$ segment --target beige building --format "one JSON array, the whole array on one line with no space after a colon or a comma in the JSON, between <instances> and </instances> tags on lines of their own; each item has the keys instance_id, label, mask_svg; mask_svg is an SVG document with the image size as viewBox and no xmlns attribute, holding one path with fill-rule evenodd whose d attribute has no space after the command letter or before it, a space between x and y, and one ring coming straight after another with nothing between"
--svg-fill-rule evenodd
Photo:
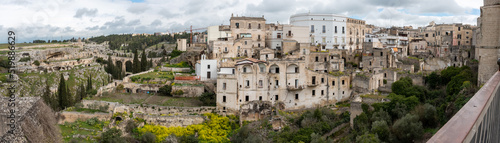
<instances>
[{"instance_id":1,"label":"beige building","mask_svg":"<svg viewBox=\"0 0 500 143\"><path fill-rule=\"evenodd\" d=\"M251 58L247 58L236 62L234 67L236 71L234 74L225 74L219 73L217 84L217 106L218 110L230 113L235 113L240 110L240 106L254 100L269 101L273 103L283 103L285 106L285 110L301 109L327 105L341 100L345 100L349 98L351 92L349 88L350 83L350 79L348 75L337 75L313 71L306 68L306 61L298 59L287 59L263 61ZM307 75L305 78L303 75Z\"/></svg>"},{"instance_id":2,"label":"beige building","mask_svg":"<svg viewBox=\"0 0 500 143\"><path fill-rule=\"evenodd\" d=\"M351 18L347 18L347 25L346 23L347 31L346 35L347 45L347 49L351 50L362 50L363 43L365 35L368 31L364 20L353 19Z\"/></svg>"},{"instance_id":3,"label":"beige building","mask_svg":"<svg viewBox=\"0 0 500 143\"><path fill-rule=\"evenodd\" d=\"M188 50L187 49L187 39L177 39L177 50L184 51Z\"/></svg>"}]
</instances>

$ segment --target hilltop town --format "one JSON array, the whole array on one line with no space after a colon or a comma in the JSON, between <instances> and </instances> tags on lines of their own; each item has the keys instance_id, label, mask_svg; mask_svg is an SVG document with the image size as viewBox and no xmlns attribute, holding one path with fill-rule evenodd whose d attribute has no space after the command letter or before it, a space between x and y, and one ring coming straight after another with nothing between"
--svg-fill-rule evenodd
<instances>
[{"instance_id":1,"label":"hilltop town","mask_svg":"<svg viewBox=\"0 0 500 143\"><path fill-rule=\"evenodd\" d=\"M368 138L376 135L377 140L387 142L426 141L463 106L492 75L478 71L483 53L476 46L481 42L481 27L459 23L439 24L431 21L424 27L407 26L386 28L368 24L363 20L332 14L301 13L290 16L288 24L267 22L265 16L253 17L228 15L230 25L219 25L198 29L193 32L124 34L82 38L21 46L17 52L16 67L11 69L18 71L16 85L20 87L16 92L20 97L17 115L19 124L17 135L7 134L7 121L0 117L0 138L17 142L98 142L108 138L130 142L164 142L204 141L209 142L292 142L305 141L359 142L358 135ZM7 73L2 73L0 93L7 97L9 83L6 77ZM2 72L8 69L6 57L0 60ZM410 137L399 134L414 129L416 133L408 133ZM383 135L374 126L386 127ZM0 54L6 56L7 48L0 48ZM7 100L2 98L0 104L3 108ZM401 121L416 122L405 126ZM2 115L9 112L2 110Z\"/></svg>"}]
</instances>

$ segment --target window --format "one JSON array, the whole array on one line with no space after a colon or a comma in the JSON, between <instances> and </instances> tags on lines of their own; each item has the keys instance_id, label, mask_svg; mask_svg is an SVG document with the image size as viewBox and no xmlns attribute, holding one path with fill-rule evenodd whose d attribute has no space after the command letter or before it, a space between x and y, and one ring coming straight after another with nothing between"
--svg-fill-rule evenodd
<instances>
[{"instance_id":1,"label":"window","mask_svg":"<svg viewBox=\"0 0 500 143\"><path fill-rule=\"evenodd\" d=\"M278 100L278 97L280 96L276 95L275 96L275 100Z\"/></svg>"},{"instance_id":2,"label":"window","mask_svg":"<svg viewBox=\"0 0 500 143\"><path fill-rule=\"evenodd\" d=\"M317 57L315 57L315 61L318 62L319 60L319 58Z\"/></svg>"},{"instance_id":3,"label":"window","mask_svg":"<svg viewBox=\"0 0 500 143\"><path fill-rule=\"evenodd\" d=\"M235 74L235 69L232 69L232 74Z\"/></svg>"},{"instance_id":4,"label":"window","mask_svg":"<svg viewBox=\"0 0 500 143\"><path fill-rule=\"evenodd\" d=\"M380 56L383 56L383 52L380 52Z\"/></svg>"},{"instance_id":5,"label":"window","mask_svg":"<svg viewBox=\"0 0 500 143\"><path fill-rule=\"evenodd\" d=\"M315 96L315 90L312 90L312 96Z\"/></svg>"},{"instance_id":6,"label":"window","mask_svg":"<svg viewBox=\"0 0 500 143\"><path fill-rule=\"evenodd\" d=\"M462 30L461 29L461 27L458 27L458 31Z\"/></svg>"},{"instance_id":7,"label":"window","mask_svg":"<svg viewBox=\"0 0 500 143\"><path fill-rule=\"evenodd\" d=\"M311 33L314 33L314 25L312 25L310 27L311 29Z\"/></svg>"},{"instance_id":8,"label":"window","mask_svg":"<svg viewBox=\"0 0 500 143\"><path fill-rule=\"evenodd\" d=\"M343 79L342 81L342 85L346 84L345 83Z\"/></svg>"},{"instance_id":9,"label":"window","mask_svg":"<svg viewBox=\"0 0 500 143\"><path fill-rule=\"evenodd\" d=\"M262 101L262 96L259 96L259 100Z\"/></svg>"},{"instance_id":10,"label":"window","mask_svg":"<svg viewBox=\"0 0 500 143\"><path fill-rule=\"evenodd\" d=\"M321 83L324 83L324 78L321 78Z\"/></svg>"},{"instance_id":11,"label":"window","mask_svg":"<svg viewBox=\"0 0 500 143\"><path fill-rule=\"evenodd\" d=\"M258 24L258 29L261 29L261 24Z\"/></svg>"},{"instance_id":12,"label":"window","mask_svg":"<svg viewBox=\"0 0 500 143\"><path fill-rule=\"evenodd\" d=\"M322 33L326 33L326 26L324 24L322 27Z\"/></svg>"},{"instance_id":13,"label":"window","mask_svg":"<svg viewBox=\"0 0 500 143\"><path fill-rule=\"evenodd\" d=\"M207 69L210 69L210 65L207 65Z\"/></svg>"},{"instance_id":14,"label":"window","mask_svg":"<svg viewBox=\"0 0 500 143\"><path fill-rule=\"evenodd\" d=\"M226 83L223 83L223 88L222 86L223 90L226 90Z\"/></svg>"},{"instance_id":15,"label":"window","mask_svg":"<svg viewBox=\"0 0 500 143\"><path fill-rule=\"evenodd\" d=\"M245 96L245 101L249 101L249 96Z\"/></svg>"},{"instance_id":16,"label":"window","mask_svg":"<svg viewBox=\"0 0 500 143\"><path fill-rule=\"evenodd\" d=\"M342 32L344 35L345 31L345 27L342 27Z\"/></svg>"},{"instance_id":17,"label":"window","mask_svg":"<svg viewBox=\"0 0 500 143\"><path fill-rule=\"evenodd\" d=\"M224 51L227 52L228 51L227 48L226 46Z\"/></svg>"},{"instance_id":18,"label":"window","mask_svg":"<svg viewBox=\"0 0 500 143\"><path fill-rule=\"evenodd\" d=\"M322 39L322 43L326 43L326 38L323 37Z\"/></svg>"},{"instance_id":19,"label":"window","mask_svg":"<svg viewBox=\"0 0 500 143\"><path fill-rule=\"evenodd\" d=\"M332 81L332 86L335 86L335 81Z\"/></svg>"},{"instance_id":20,"label":"window","mask_svg":"<svg viewBox=\"0 0 500 143\"><path fill-rule=\"evenodd\" d=\"M298 100L299 98L298 94L295 94L295 99Z\"/></svg>"},{"instance_id":21,"label":"window","mask_svg":"<svg viewBox=\"0 0 500 143\"><path fill-rule=\"evenodd\" d=\"M337 26L335 26L334 31L335 29L335 33L337 33Z\"/></svg>"},{"instance_id":22,"label":"window","mask_svg":"<svg viewBox=\"0 0 500 143\"><path fill-rule=\"evenodd\" d=\"M277 38L280 39L281 39L282 35L282 33L277 33Z\"/></svg>"},{"instance_id":23,"label":"window","mask_svg":"<svg viewBox=\"0 0 500 143\"><path fill-rule=\"evenodd\" d=\"M245 45L247 45L247 41L245 41Z\"/></svg>"},{"instance_id":24,"label":"window","mask_svg":"<svg viewBox=\"0 0 500 143\"><path fill-rule=\"evenodd\" d=\"M258 40L262 39L261 38L260 34L259 36L258 34Z\"/></svg>"},{"instance_id":25,"label":"window","mask_svg":"<svg viewBox=\"0 0 500 143\"><path fill-rule=\"evenodd\" d=\"M263 87L263 81L261 80L260 79L258 83L259 87Z\"/></svg>"},{"instance_id":26,"label":"window","mask_svg":"<svg viewBox=\"0 0 500 143\"><path fill-rule=\"evenodd\" d=\"M321 90L321 95L324 95L324 90Z\"/></svg>"},{"instance_id":27,"label":"window","mask_svg":"<svg viewBox=\"0 0 500 143\"><path fill-rule=\"evenodd\" d=\"M279 86L279 80L275 80L275 85L278 86Z\"/></svg>"},{"instance_id":28,"label":"window","mask_svg":"<svg viewBox=\"0 0 500 143\"><path fill-rule=\"evenodd\" d=\"M279 73L279 67L276 67L275 70L276 73Z\"/></svg>"},{"instance_id":29,"label":"window","mask_svg":"<svg viewBox=\"0 0 500 143\"><path fill-rule=\"evenodd\" d=\"M248 29L251 29L251 24L249 23L248 25Z\"/></svg>"},{"instance_id":30,"label":"window","mask_svg":"<svg viewBox=\"0 0 500 143\"><path fill-rule=\"evenodd\" d=\"M239 29L239 23L235 23L236 28Z\"/></svg>"},{"instance_id":31,"label":"window","mask_svg":"<svg viewBox=\"0 0 500 143\"><path fill-rule=\"evenodd\" d=\"M245 83L246 83L246 87L249 87L250 83L249 80L246 80Z\"/></svg>"},{"instance_id":32,"label":"window","mask_svg":"<svg viewBox=\"0 0 500 143\"><path fill-rule=\"evenodd\" d=\"M247 67L244 67L243 70L244 73L248 72L247 71Z\"/></svg>"},{"instance_id":33,"label":"window","mask_svg":"<svg viewBox=\"0 0 500 143\"><path fill-rule=\"evenodd\" d=\"M226 102L226 96L223 96L223 102Z\"/></svg>"},{"instance_id":34,"label":"window","mask_svg":"<svg viewBox=\"0 0 500 143\"><path fill-rule=\"evenodd\" d=\"M295 67L295 73L299 73L299 68L297 67Z\"/></svg>"}]
</instances>

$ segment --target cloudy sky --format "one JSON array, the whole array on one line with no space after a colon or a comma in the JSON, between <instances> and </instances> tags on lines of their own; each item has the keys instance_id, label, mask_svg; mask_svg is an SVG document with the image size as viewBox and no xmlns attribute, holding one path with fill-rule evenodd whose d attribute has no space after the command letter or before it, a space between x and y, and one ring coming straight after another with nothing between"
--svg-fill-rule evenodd
<instances>
[{"instance_id":1,"label":"cloudy sky","mask_svg":"<svg viewBox=\"0 0 500 143\"><path fill-rule=\"evenodd\" d=\"M131 33L143 33L185 31L191 24L195 29L215 25L228 24L231 14L242 16L265 16L267 23L289 23L290 15L307 12L337 14L364 20L369 24L386 27L395 26L411 25L415 27L427 25L431 21L438 23L463 23L476 25L476 20L480 13L480 8L483 4L483 0L264 0L169 0L5 0L0 5L1 20L0 25L0 43L7 43L7 31L12 30L17 34L17 42L29 42L35 39L67 39L71 37L87 37L112 34Z\"/></svg>"}]
</instances>

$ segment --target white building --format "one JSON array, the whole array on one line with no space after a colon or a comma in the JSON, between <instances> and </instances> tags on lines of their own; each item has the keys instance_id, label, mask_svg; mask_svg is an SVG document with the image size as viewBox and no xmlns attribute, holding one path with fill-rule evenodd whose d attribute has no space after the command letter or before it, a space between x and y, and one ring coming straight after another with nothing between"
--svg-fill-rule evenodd
<instances>
[{"instance_id":1,"label":"white building","mask_svg":"<svg viewBox=\"0 0 500 143\"><path fill-rule=\"evenodd\" d=\"M290 17L290 24L296 26L305 26L309 27L309 31L311 44L315 45L320 46L322 50L331 49L345 49L350 51L357 50L361 50L364 39L364 34L370 32L366 28L365 21L332 14L319 14L304 13L300 14L295 14Z\"/></svg>"},{"instance_id":2,"label":"white building","mask_svg":"<svg viewBox=\"0 0 500 143\"><path fill-rule=\"evenodd\" d=\"M201 61L200 59L195 65L196 74L200 79L202 81L212 80L216 80L217 78L217 60L208 60L206 59L206 55L203 54L201 57Z\"/></svg>"},{"instance_id":3,"label":"white building","mask_svg":"<svg viewBox=\"0 0 500 143\"><path fill-rule=\"evenodd\" d=\"M187 49L187 39L177 39L177 50L184 51L188 50Z\"/></svg>"},{"instance_id":4,"label":"white building","mask_svg":"<svg viewBox=\"0 0 500 143\"><path fill-rule=\"evenodd\" d=\"M207 28L207 36L208 34L207 42L214 41L218 39L219 38L224 38L231 37L231 32L228 25L224 25L226 26L211 26Z\"/></svg>"},{"instance_id":5,"label":"white building","mask_svg":"<svg viewBox=\"0 0 500 143\"><path fill-rule=\"evenodd\" d=\"M290 24L297 26L305 26L309 27L310 40L312 44L316 45L320 45L324 49L345 49L346 43L345 36L346 38L346 31L347 17L343 16L336 15L330 14L319 14L304 13L300 14L295 14L290 17Z\"/></svg>"}]
</instances>

